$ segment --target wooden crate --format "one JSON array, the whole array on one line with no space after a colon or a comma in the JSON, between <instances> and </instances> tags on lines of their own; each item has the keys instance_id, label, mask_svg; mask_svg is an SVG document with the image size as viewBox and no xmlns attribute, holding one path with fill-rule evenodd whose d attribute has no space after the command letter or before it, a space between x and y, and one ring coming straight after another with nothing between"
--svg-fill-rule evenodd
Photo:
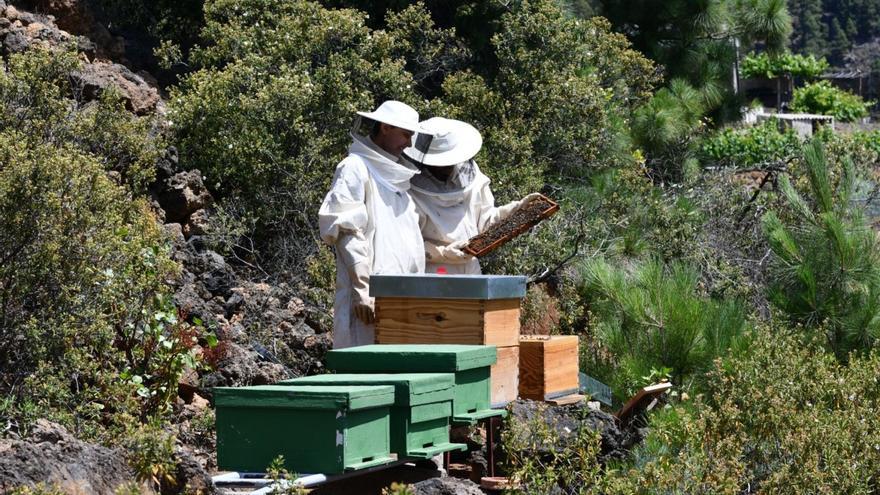
<instances>
[{"instance_id":1,"label":"wooden crate","mask_svg":"<svg viewBox=\"0 0 880 495\"><path fill-rule=\"evenodd\" d=\"M578 336L521 336L520 341L519 380L519 393L521 397L534 400L547 400L578 392Z\"/></svg>"},{"instance_id":2,"label":"wooden crate","mask_svg":"<svg viewBox=\"0 0 880 495\"><path fill-rule=\"evenodd\" d=\"M386 297L376 297L377 321L375 335L377 344L456 344L491 345L506 347L518 345L520 325L520 299L445 299Z\"/></svg>"},{"instance_id":3,"label":"wooden crate","mask_svg":"<svg viewBox=\"0 0 880 495\"><path fill-rule=\"evenodd\" d=\"M493 408L504 407L508 403L517 399L519 387L519 370L520 350L519 346L497 347L497 362L491 366L490 372L491 382L491 404Z\"/></svg>"}]
</instances>

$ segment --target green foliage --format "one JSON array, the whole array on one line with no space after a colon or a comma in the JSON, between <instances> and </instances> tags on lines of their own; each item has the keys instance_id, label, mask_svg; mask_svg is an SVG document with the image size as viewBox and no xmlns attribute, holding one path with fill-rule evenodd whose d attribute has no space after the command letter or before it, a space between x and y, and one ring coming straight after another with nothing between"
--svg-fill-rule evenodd
<instances>
[{"instance_id":1,"label":"green foliage","mask_svg":"<svg viewBox=\"0 0 880 495\"><path fill-rule=\"evenodd\" d=\"M775 55L766 52L756 53L751 53L742 59L741 66L741 76L747 78L757 77L772 78L784 76L813 79L819 76L830 67L825 58L817 58L812 55L804 55L787 52Z\"/></svg>"},{"instance_id":2,"label":"green foliage","mask_svg":"<svg viewBox=\"0 0 880 495\"><path fill-rule=\"evenodd\" d=\"M26 433L32 421L41 416L57 421L84 438L111 441L133 423L166 412L175 395L182 368L195 365L194 346L198 330L180 322L168 296L167 283L178 271L169 257L165 236L145 200L134 198L153 177L153 167L163 140L155 135L153 120L128 114L119 98L108 91L100 101L84 105L75 99L68 73L79 66L74 52L36 49L10 56L0 79L0 185L0 332L0 387L6 399L0 404L0 415L15 432Z\"/></svg>"},{"instance_id":3,"label":"green foliage","mask_svg":"<svg viewBox=\"0 0 880 495\"><path fill-rule=\"evenodd\" d=\"M740 304L732 301L714 301L698 295L699 274L692 268L681 263L664 264L653 260L637 264L630 270L615 267L603 260L592 260L584 265L582 271L584 282L582 290L590 304L594 337L617 360L612 369L594 370L587 368L600 379L608 380L619 397L628 397L637 388L644 385L642 378L661 368L671 369L675 382L680 384L707 369L715 358L746 342L747 324Z\"/></svg>"},{"instance_id":4,"label":"green foliage","mask_svg":"<svg viewBox=\"0 0 880 495\"><path fill-rule=\"evenodd\" d=\"M561 493L572 494L591 493L591 488L600 477L601 467L596 460L601 452L600 435L583 421L579 422L579 428L564 440L560 436L558 425L548 424L547 419L542 410L546 405L540 403L535 415L527 420L520 420L513 418L506 422L502 435L502 448L506 455L506 467L509 479L518 481L519 487L514 493L538 494ZM586 414L587 409L583 408L579 412Z\"/></svg>"},{"instance_id":5,"label":"green foliage","mask_svg":"<svg viewBox=\"0 0 880 495\"><path fill-rule=\"evenodd\" d=\"M791 22L784 0L721 0L715 1L683 0L660 5L653 0L602 0L603 14L608 16L616 28L629 34L636 48L664 67L669 81L680 79L685 81L702 95L707 111L719 110L733 101L730 73L736 54L732 44L737 38L744 46L751 47L755 42L762 41L770 51L778 51L783 47L791 30Z\"/></svg>"},{"instance_id":6,"label":"green foliage","mask_svg":"<svg viewBox=\"0 0 880 495\"><path fill-rule=\"evenodd\" d=\"M880 246L875 234L863 219L862 212L851 204L856 178L851 160L844 159L842 174L836 187L829 172L823 146L817 139L805 149L805 163L809 196L803 197L785 176L780 178L780 188L787 200L791 218L785 221L772 211L762 219L774 258L769 298L792 321L804 324L808 329L825 330L828 346L843 360L852 351L864 351L872 347L880 330Z\"/></svg>"},{"instance_id":7,"label":"green foliage","mask_svg":"<svg viewBox=\"0 0 880 495\"><path fill-rule=\"evenodd\" d=\"M632 134L637 145L646 152L649 158L648 167L657 179L678 181L685 178L689 167L694 168L696 138L704 124L702 119L707 109L704 97L686 81L679 79L673 79L668 86L659 90L649 102L637 110L632 125Z\"/></svg>"},{"instance_id":8,"label":"green foliage","mask_svg":"<svg viewBox=\"0 0 880 495\"><path fill-rule=\"evenodd\" d=\"M741 128L727 127L706 138L702 143L701 151L711 163L725 166L752 167L776 163L785 163L792 159L801 155L803 142L791 128L780 131L779 124L774 118L754 126Z\"/></svg>"},{"instance_id":9,"label":"green foliage","mask_svg":"<svg viewBox=\"0 0 880 495\"><path fill-rule=\"evenodd\" d=\"M138 481L148 482L151 487L165 493L162 489L168 489L174 486L177 481L175 477L175 472L177 468L176 461L174 457L175 437L166 431L158 424L147 424L137 426L126 434L123 445L126 450L128 464L132 467Z\"/></svg>"},{"instance_id":10,"label":"green foliage","mask_svg":"<svg viewBox=\"0 0 880 495\"><path fill-rule=\"evenodd\" d=\"M773 326L762 329L748 353L717 363L706 379L707 389L704 398L695 404L683 403L652 417L651 432L645 442L633 452L633 462L608 473L605 493L739 493L745 492L790 494L805 493L873 493L880 462L880 425L873 411L880 403L876 379L880 370L880 357L875 353L851 361L848 366L841 365L820 347L805 342L795 335L799 332L782 327Z\"/></svg>"},{"instance_id":11,"label":"green foliage","mask_svg":"<svg viewBox=\"0 0 880 495\"><path fill-rule=\"evenodd\" d=\"M310 491L304 488L299 484L294 485L291 481L297 479L298 475L290 473L285 467L285 461L283 456L279 455L271 461L270 465L266 469L266 475L268 478L277 481L272 486L271 494L288 495L304 495Z\"/></svg>"},{"instance_id":12,"label":"green foliage","mask_svg":"<svg viewBox=\"0 0 880 495\"><path fill-rule=\"evenodd\" d=\"M105 91L99 101L83 105L75 100L68 74L80 66L74 51L62 50L34 49L23 53L10 55L5 70L0 73L0 130L21 131L21 137L34 144L47 143L59 146L72 146L91 155L108 171L116 172L135 191L142 192L153 178L155 161L164 147L163 139L153 131L154 121L148 117L137 117L127 111L119 96L112 91Z\"/></svg>"},{"instance_id":13,"label":"green foliage","mask_svg":"<svg viewBox=\"0 0 880 495\"><path fill-rule=\"evenodd\" d=\"M827 81L819 81L794 90L790 107L792 111L829 115L842 122L850 122L868 116L868 110L873 103L865 101L859 96L833 86Z\"/></svg>"}]
</instances>

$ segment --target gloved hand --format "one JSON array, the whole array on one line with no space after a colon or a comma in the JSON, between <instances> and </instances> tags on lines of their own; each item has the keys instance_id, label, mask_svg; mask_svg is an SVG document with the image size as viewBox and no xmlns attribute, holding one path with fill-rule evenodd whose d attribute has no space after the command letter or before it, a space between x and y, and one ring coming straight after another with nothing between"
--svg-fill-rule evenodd
<instances>
[{"instance_id":1,"label":"gloved hand","mask_svg":"<svg viewBox=\"0 0 880 495\"><path fill-rule=\"evenodd\" d=\"M348 267L349 276L352 283L352 308L356 317L366 324L371 324L375 323L374 304L373 300L369 295L369 284L370 270L366 263L358 263Z\"/></svg>"},{"instance_id":2,"label":"gloved hand","mask_svg":"<svg viewBox=\"0 0 880 495\"><path fill-rule=\"evenodd\" d=\"M346 270L352 285L351 301L352 305L352 310L358 318L366 324L371 324L375 321L373 301L369 296L369 282L371 270L369 260L369 246L361 232L345 232L340 234L336 244L337 254Z\"/></svg>"},{"instance_id":3,"label":"gloved hand","mask_svg":"<svg viewBox=\"0 0 880 495\"><path fill-rule=\"evenodd\" d=\"M513 201L505 205L498 208L498 219L502 220L508 217L527 204L541 197L540 193L532 193L517 201Z\"/></svg>"},{"instance_id":4,"label":"gloved hand","mask_svg":"<svg viewBox=\"0 0 880 495\"><path fill-rule=\"evenodd\" d=\"M425 244L426 260L432 263L463 264L468 262L474 257L471 255L461 250L468 245L468 241L457 241L447 245L438 245L431 241L425 240Z\"/></svg>"}]
</instances>

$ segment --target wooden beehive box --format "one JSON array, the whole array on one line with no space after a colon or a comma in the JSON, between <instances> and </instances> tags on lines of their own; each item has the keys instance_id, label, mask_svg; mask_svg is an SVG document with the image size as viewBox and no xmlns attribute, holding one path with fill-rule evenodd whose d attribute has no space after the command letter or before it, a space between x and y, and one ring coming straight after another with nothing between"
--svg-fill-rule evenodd
<instances>
[{"instance_id":1,"label":"wooden beehive box","mask_svg":"<svg viewBox=\"0 0 880 495\"><path fill-rule=\"evenodd\" d=\"M491 405L499 408L517 397L520 315L520 303L526 292L526 277L518 276L424 274L420 275L373 275L370 282L370 294L376 298L376 343L381 344L450 344L493 345L497 347L498 361L491 369Z\"/></svg>"},{"instance_id":2,"label":"wooden beehive box","mask_svg":"<svg viewBox=\"0 0 880 495\"><path fill-rule=\"evenodd\" d=\"M283 454L286 468L292 472L335 474L389 463L394 460L390 455L390 428L389 409L395 399L395 391L393 386L291 386L270 385L264 386L213 389L216 408L217 460L219 469L262 473L276 457Z\"/></svg>"},{"instance_id":3,"label":"wooden beehive box","mask_svg":"<svg viewBox=\"0 0 880 495\"><path fill-rule=\"evenodd\" d=\"M578 336L521 336L520 341L519 372L519 393L521 397L536 400L547 400L571 394L577 393L579 384L578 375Z\"/></svg>"},{"instance_id":4,"label":"wooden beehive box","mask_svg":"<svg viewBox=\"0 0 880 495\"><path fill-rule=\"evenodd\" d=\"M497 361L491 368L490 374L492 378L491 387L491 406L495 408L505 407L508 403L517 399L519 388L519 362L520 346L497 347Z\"/></svg>"},{"instance_id":5,"label":"wooden beehive box","mask_svg":"<svg viewBox=\"0 0 880 495\"><path fill-rule=\"evenodd\" d=\"M501 347L518 345L520 312L520 300L525 294L525 277L512 276L447 275L426 274L418 275L371 276L370 293L376 299L376 344L422 344L427 343L450 344L493 345Z\"/></svg>"},{"instance_id":6,"label":"wooden beehive box","mask_svg":"<svg viewBox=\"0 0 880 495\"><path fill-rule=\"evenodd\" d=\"M452 413L452 403L455 386L455 375L451 373L396 373L392 374L352 373L318 375L291 379L278 382L279 385L359 385L363 386L390 385L395 387L395 401L391 409L391 451L397 454L398 459L409 458L427 459L444 452L466 449L466 444L449 443L449 430Z\"/></svg>"},{"instance_id":7,"label":"wooden beehive box","mask_svg":"<svg viewBox=\"0 0 880 495\"><path fill-rule=\"evenodd\" d=\"M452 418L454 424L472 424L481 419L493 416L502 415L503 411L490 408L491 387L490 367L496 363L496 348L491 346L459 345L441 345L403 344L401 345L370 345L330 350L326 356L327 368L337 372L354 373L453 373L455 383L452 401Z\"/></svg>"}]
</instances>

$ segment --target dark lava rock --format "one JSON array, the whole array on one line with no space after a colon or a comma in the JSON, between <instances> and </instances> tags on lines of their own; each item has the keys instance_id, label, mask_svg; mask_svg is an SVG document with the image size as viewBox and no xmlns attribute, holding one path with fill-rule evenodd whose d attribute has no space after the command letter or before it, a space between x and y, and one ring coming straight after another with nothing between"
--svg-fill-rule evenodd
<instances>
[{"instance_id":1,"label":"dark lava rock","mask_svg":"<svg viewBox=\"0 0 880 495\"><path fill-rule=\"evenodd\" d=\"M152 190L158 202L165 211L167 222L185 223L191 214L212 204L214 200L203 182L201 172L196 170L175 173L154 186ZM164 168L166 173L171 171L173 162L169 162Z\"/></svg>"},{"instance_id":2,"label":"dark lava rock","mask_svg":"<svg viewBox=\"0 0 880 495\"><path fill-rule=\"evenodd\" d=\"M134 477L121 452L79 440L59 425L40 418L37 422L31 437L26 440L0 440L0 492L4 493L16 487L33 486L40 482L61 487L67 493L102 495L115 492L122 485L132 482Z\"/></svg>"},{"instance_id":3,"label":"dark lava rock","mask_svg":"<svg viewBox=\"0 0 880 495\"><path fill-rule=\"evenodd\" d=\"M583 427L600 433L601 439L601 452L598 461L603 463L612 459L622 459L632 447L643 439L644 431L634 427L621 430L615 417L605 412L592 410L584 403L559 406L528 400L518 400L509 404L510 418L508 424L512 422L522 425L527 425L538 418L554 430L559 440L556 444L549 445L540 439L535 439L537 447L536 455L546 454L552 451L561 451L577 438L578 431ZM531 435L527 428L517 431L517 434Z\"/></svg>"},{"instance_id":4,"label":"dark lava rock","mask_svg":"<svg viewBox=\"0 0 880 495\"><path fill-rule=\"evenodd\" d=\"M483 491L473 481L449 477L433 478L411 485L413 495L483 495Z\"/></svg>"}]
</instances>

